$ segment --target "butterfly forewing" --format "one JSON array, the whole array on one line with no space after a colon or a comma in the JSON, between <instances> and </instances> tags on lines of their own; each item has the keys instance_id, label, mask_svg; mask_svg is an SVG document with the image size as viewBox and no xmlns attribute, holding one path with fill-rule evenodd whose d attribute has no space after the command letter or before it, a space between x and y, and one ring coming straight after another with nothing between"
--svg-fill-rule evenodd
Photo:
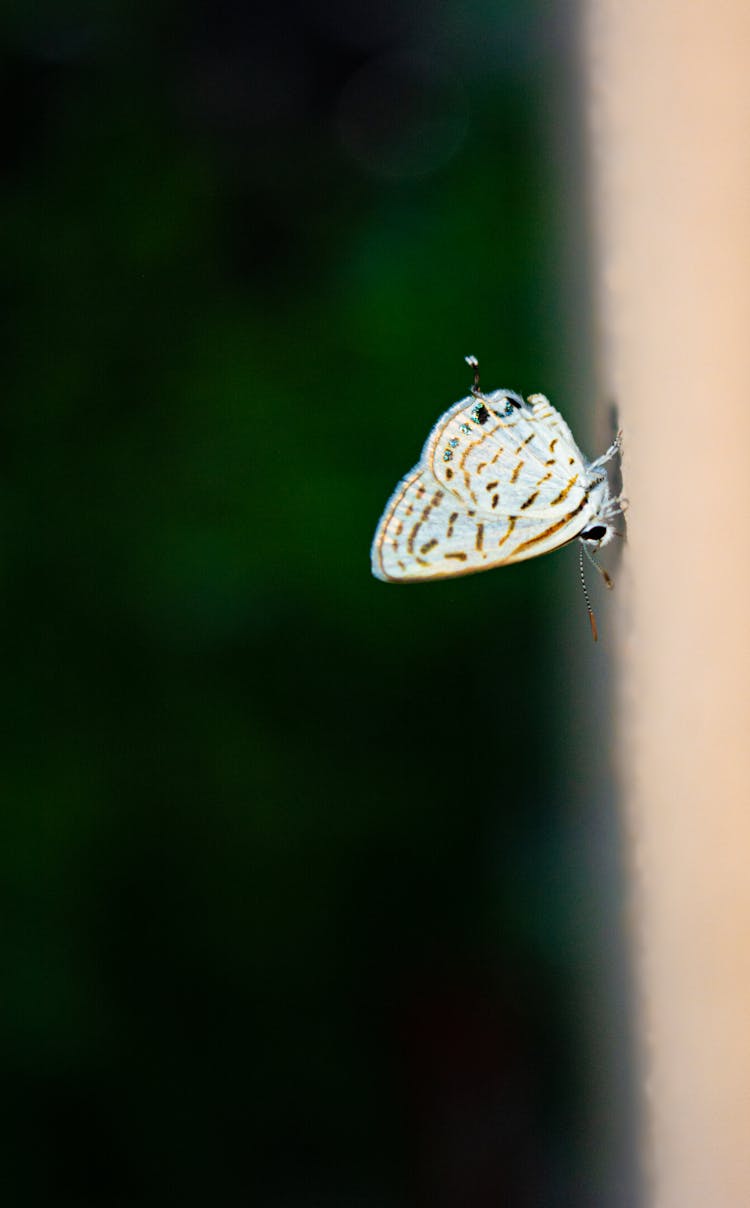
<instances>
[{"instance_id":1,"label":"butterfly forewing","mask_svg":"<svg viewBox=\"0 0 750 1208\"><path fill-rule=\"evenodd\" d=\"M446 490L427 468L419 465L403 480L388 505L378 527L372 547L372 570L381 579L406 582L451 577L474 572L533 557L556 548L577 536L587 519L586 497L573 510L556 520L542 515L486 514L472 508L464 508L450 491Z\"/></svg>"}]
</instances>

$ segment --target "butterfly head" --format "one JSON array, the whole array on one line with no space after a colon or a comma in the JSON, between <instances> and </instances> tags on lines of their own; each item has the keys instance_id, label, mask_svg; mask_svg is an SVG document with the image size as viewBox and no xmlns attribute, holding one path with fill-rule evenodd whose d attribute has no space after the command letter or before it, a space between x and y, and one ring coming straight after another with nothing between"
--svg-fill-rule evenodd
<instances>
[{"instance_id":1,"label":"butterfly head","mask_svg":"<svg viewBox=\"0 0 750 1208\"><path fill-rule=\"evenodd\" d=\"M590 516L585 526L577 536L589 552L597 551L609 543L616 534L616 530L612 522L614 517L620 515L622 508L619 500L610 496L609 485L605 474L601 474L589 487L589 499L592 509Z\"/></svg>"},{"instance_id":2,"label":"butterfly head","mask_svg":"<svg viewBox=\"0 0 750 1208\"><path fill-rule=\"evenodd\" d=\"M614 529L608 522L596 519L593 523L589 523L579 534L579 539L591 550L598 550L609 542L614 535Z\"/></svg>"}]
</instances>

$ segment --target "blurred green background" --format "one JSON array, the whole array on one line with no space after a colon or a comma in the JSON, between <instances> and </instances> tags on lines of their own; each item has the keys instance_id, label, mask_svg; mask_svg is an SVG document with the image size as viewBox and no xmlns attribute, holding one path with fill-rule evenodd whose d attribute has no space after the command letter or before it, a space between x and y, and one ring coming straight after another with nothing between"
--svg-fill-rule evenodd
<instances>
[{"instance_id":1,"label":"blurred green background","mask_svg":"<svg viewBox=\"0 0 750 1208\"><path fill-rule=\"evenodd\" d=\"M5 2L1 16L4 131L1 198L3 378L0 436L3 667L1 784L3 1184L18 1199L101 1201L198 1194L280 1206L631 1205L621 1108L627 1062L618 963L618 877L608 750L606 650L592 650L572 552L496 573L409 589L371 578L368 548L379 514L440 412L468 391L467 352L480 356L484 386L548 392L593 454L580 132L576 129L575 7L564 3L299 3Z\"/></svg>"}]
</instances>

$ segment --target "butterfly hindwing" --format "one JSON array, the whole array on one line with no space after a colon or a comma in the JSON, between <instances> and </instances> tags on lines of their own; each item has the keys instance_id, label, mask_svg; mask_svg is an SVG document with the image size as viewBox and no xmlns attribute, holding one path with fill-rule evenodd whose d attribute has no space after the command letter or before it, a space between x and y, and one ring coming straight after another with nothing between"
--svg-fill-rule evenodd
<instances>
[{"instance_id":1,"label":"butterfly hindwing","mask_svg":"<svg viewBox=\"0 0 750 1208\"><path fill-rule=\"evenodd\" d=\"M436 480L464 506L488 516L536 514L555 519L567 515L579 505L586 495L585 462L564 421L543 396L535 396L533 403L526 403L512 391L496 391L488 396L464 398L440 418L423 449L422 463L430 468Z\"/></svg>"}]
</instances>

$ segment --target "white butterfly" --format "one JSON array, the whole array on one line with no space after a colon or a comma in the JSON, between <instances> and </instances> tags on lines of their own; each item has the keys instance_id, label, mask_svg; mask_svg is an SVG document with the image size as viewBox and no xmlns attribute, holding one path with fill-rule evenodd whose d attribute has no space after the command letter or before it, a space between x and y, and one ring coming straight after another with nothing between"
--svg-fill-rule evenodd
<instances>
[{"instance_id":1,"label":"white butterfly","mask_svg":"<svg viewBox=\"0 0 750 1208\"><path fill-rule=\"evenodd\" d=\"M563 418L543 394L531 394L526 401L513 390L480 391L477 358L465 358L476 372L471 395L453 405L436 423L424 447L420 461L399 484L388 503L379 524L372 545L372 571L376 577L389 582L417 582L472 573L531 558L563 546L577 537L581 543L581 580L583 549L589 554L609 543L615 532L611 520L623 511L623 501L611 495L604 465L620 451L620 436L601 457L591 463L583 456ZM584 591L595 641L597 633L584 582Z\"/></svg>"}]
</instances>

